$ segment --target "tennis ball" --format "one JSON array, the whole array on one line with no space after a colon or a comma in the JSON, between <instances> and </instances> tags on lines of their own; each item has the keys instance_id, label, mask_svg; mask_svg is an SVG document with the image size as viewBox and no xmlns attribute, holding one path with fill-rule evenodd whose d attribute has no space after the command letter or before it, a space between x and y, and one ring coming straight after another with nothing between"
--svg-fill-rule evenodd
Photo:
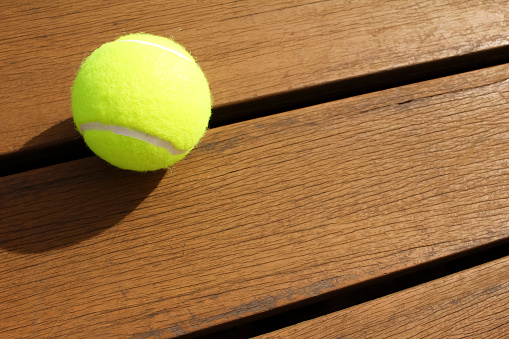
<instances>
[{"instance_id":1,"label":"tennis ball","mask_svg":"<svg viewBox=\"0 0 509 339\"><path fill-rule=\"evenodd\" d=\"M182 46L167 38L140 33L123 36L112 42L106 43L98 48L82 63L73 85L71 94L73 118L78 130L83 136L86 143L94 153L111 164L123 169L139 171L150 171L168 167L180 160L195 147L207 129L211 113L211 96L207 81L202 71L194 59Z\"/></svg>"}]
</instances>

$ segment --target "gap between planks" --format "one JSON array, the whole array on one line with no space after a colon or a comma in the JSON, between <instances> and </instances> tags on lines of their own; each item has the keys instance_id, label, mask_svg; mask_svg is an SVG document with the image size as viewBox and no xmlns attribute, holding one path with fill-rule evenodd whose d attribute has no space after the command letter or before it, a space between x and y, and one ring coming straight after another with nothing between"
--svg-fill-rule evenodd
<instances>
[{"instance_id":1,"label":"gap between planks","mask_svg":"<svg viewBox=\"0 0 509 339\"><path fill-rule=\"evenodd\" d=\"M302 327L298 323L307 322L316 325L319 321L344 310L376 299L383 298L392 294L416 287L434 280L439 280L466 270L473 269L478 266L509 256L509 238L488 246L484 246L462 253L397 272L334 292L312 298L239 321L235 321L180 337L184 339L200 338L205 339L240 338L251 338L257 336L265 338L277 338L287 333L291 333ZM327 326L325 320L321 328Z\"/></svg>"},{"instance_id":2,"label":"gap between planks","mask_svg":"<svg viewBox=\"0 0 509 339\"><path fill-rule=\"evenodd\" d=\"M396 338L416 338L472 337L493 338L506 338L509 334L509 257L504 257L497 260L418 286L362 304L270 333L261 335L256 339L311 338Z\"/></svg>"}]
</instances>

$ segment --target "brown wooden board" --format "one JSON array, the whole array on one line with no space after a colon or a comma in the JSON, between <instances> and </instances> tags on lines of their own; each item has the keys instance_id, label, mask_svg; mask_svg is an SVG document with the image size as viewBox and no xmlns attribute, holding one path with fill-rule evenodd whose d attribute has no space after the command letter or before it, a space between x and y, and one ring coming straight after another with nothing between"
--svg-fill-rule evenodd
<instances>
[{"instance_id":1,"label":"brown wooden board","mask_svg":"<svg viewBox=\"0 0 509 339\"><path fill-rule=\"evenodd\" d=\"M288 338L442 338L446 337L507 338L509 334L509 256L501 259L378 299L267 334L256 337L265 339Z\"/></svg>"},{"instance_id":2,"label":"brown wooden board","mask_svg":"<svg viewBox=\"0 0 509 339\"><path fill-rule=\"evenodd\" d=\"M81 61L102 43L113 40L126 32L145 32L174 37L195 55L209 78L216 107L264 96L357 77L378 72L509 45L508 7L504 1L420 1L413 5L406 1L366 1L352 4L338 1L257 1L149 1L48 1L44 0L24 1L5 0L0 3L0 80L0 157L22 150L26 152L68 143L79 137L70 120L70 88ZM36 157L42 153L31 153L29 157Z\"/></svg>"},{"instance_id":3,"label":"brown wooden board","mask_svg":"<svg viewBox=\"0 0 509 339\"><path fill-rule=\"evenodd\" d=\"M167 173L137 174L112 168L96 157L89 158L14 175L0 179L0 337L121 337L146 338L169 337L204 329L375 278L509 237L509 101L509 66L505 65L351 98L209 130L199 147Z\"/></svg>"}]
</instances>

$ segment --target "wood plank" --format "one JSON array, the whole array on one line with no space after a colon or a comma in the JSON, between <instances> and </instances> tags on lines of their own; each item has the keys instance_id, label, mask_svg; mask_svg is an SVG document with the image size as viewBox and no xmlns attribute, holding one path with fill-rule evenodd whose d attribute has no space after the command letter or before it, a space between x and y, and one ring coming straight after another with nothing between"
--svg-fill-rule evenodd
<instances>
[{"instance_id":1,"label":"wood plank","mask_svg":"<svg viewBox=\"0 0 509 339\"><path fill-rule=\"evenodd\" d=\"M267 334L256 337L260 339L291 338L441 338L447 337L507 338L509 334L509 256L498 260L378 299Z\"/></svg>"},{"instance_id":2,"label":"wood plank","mask_svg":"<svg viewBox=\"0 0 509 339\"><path fill-rule=\"evenodd\" d=\"M506 99L509 92L508 65L392 89L209 130L200 146L170 171L141 175L115 169L94 157L0 178L0 336L39 337L96 337L130 335L140 338L172 337L248 316L496 241L509 237L509 104Z\"/></svg>"},{"instance_id":3,"label":"wood plank","mask_svg":"<svg viewBox=\"0 0 509 339\"><path fill-rule=\"evenodd\" d=\"M25 2L7 0L0 3L0 38L3 47L0 51L0 76L2 80L0 94L0 157L20 150L31 151L72 141L79 137L70 122L70 88L81 60L101 44L114 39L125 32L144 32L174 37L196 56L209 78L216 108L255 97L269 95L430 61L509 45L509 8L504 1L421 1L417 3L371 0L353 4L347 2L299 0L290 4L286 1L215 1L206 5L201 1L176 1L151 0L150 5L141 0L106 2L101 0L81 1L54 1L36 0Z\"/></svg>"}]
</instances>

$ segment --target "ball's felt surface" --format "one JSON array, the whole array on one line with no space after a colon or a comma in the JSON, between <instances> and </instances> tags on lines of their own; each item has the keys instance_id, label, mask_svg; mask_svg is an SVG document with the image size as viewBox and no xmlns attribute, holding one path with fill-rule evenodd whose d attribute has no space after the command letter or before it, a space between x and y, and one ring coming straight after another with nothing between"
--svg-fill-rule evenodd
<instances>
[{"instance_id":1,"label":"ball's felt surface","mask_svg":"<svg viewBox=\"0 0 509 339\"><path fill-rule=\"evenodd\" d=\"M123 36L96 49L81 65L72 88L72 108L74 120L79 131L92 151L105 160L120 168L139 171L149 171L168 167L184 157L199 141L206 131L211 113L211 99L208 83L202 71L194 59L182 46L167 38L140 33Z\"/></svg>"}]
</instances>

